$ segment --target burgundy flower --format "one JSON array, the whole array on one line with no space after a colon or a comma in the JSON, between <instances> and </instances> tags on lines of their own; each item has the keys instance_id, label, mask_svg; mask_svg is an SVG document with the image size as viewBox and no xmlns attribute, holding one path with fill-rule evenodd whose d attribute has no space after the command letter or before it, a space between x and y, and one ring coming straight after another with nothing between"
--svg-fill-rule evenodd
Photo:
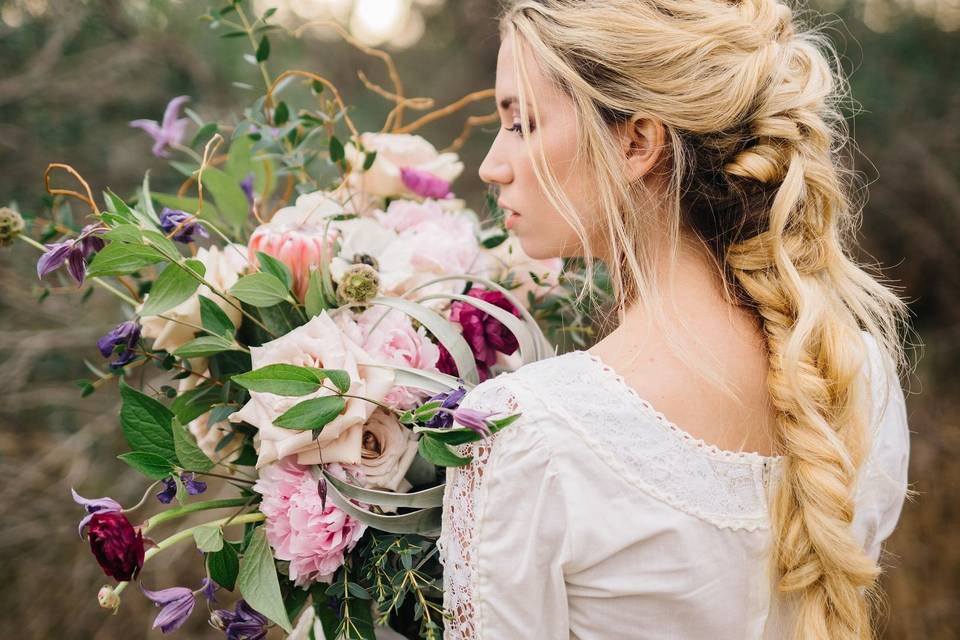
<instances>
[{"instance_id":1,"label":"burgundy flower","mask_svg":"<svg viewBox=\"0 0 960 640\"><path fill-rule=\"evenodd\" d=\"M496 362L497 352L511 355L519 346L516 338L504 324L491 315L463 301L456 301L451 304L450 320L462 324L464 337L470 346L481 372L481 381L489 376L489 367ZM522 316L519 311L500 291L489 291L478 288L471 288L467 294L508 311L518 317ZM445 351L441 349L441 361Z\"/></svg>"},{"instance_id":2,"label":"burgundy flower","mask_svg":"<svg viewBox=\"0 0 960 640\"><path fill-rule=\"evenodd\" d=\"M442 343L437 343L440 355L436 366L441 373L445 373L459 378L460 374L456 364L452 356ZM483 362L476 362L480 382L484 381L490 377L491 373L489 367Z\"/></svg>"},{"instance_id":3,"label":"burgundy flower","mask_svg":"<svg viewBox=\"0 0 960 640\"><path fill-rule=\"evenodd\" d=\"M99 511L91 515L88 526L88 537L92 551L105 574L119 581L129 581L138 574L143 565L145 552L142 532L135 529L129 521L122 513L114 511Z\"/></svg>"},{"instance_id":4,"label":"burgundy flower","mask_svg":"<svg viewBox=\"0 0 960 640\"><path fill-rule=\"evenodd\" d=\"M80 521L78 529L79 534L82 540L84 528L88 525L94 513L101 512L120 512L123 508L118 502L108 497L89 499L83 497L78 494L71 487L71 492L76 503L84 507L88 514Z\"/></svg>"}]
</instances>

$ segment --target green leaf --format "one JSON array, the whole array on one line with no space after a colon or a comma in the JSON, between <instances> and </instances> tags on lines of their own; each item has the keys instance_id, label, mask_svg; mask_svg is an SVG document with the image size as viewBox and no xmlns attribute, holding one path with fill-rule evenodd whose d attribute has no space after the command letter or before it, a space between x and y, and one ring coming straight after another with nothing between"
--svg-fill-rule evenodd
<instances>
[{"instance_id":1,"label":"green leaf","mask_svg":"<svg viewBox=\"0 0 960 640\"><path fill-rule=\"evenodd\" d=\"M170 461L161 456L155 454L142 451L135 451L119 455L118 458L151 480L159 480L170 476L173 472L173 466Z\"/></svg>"},{"instance_id":2,"label":"green leaf","mask_svg":"<svg viewBox=\"0 0 960 640\"><path fill-rule=\"evenodd\" d=\"M171 426L174 414L161 403L130 387L121 379L119 385L122 404L120 415L122 428L126 441L134 451L150 453L174 463L177 461Z\"/></svg>"},{"instance_id":3,"label":"green leaf","mask_svg":"<svg viewBox=\"0 0 960 640\"><path fill-rule=\"evenodd\" d=\"M285 124L289 119L289 109L285 102L281 101L277 105L274 112L274 125L279 126Z\"/></svg>"},{"instance_id":4,"label":"green leaf","mask_svg":"<svg viewBox=\"0 0 960 640\"><path fill-rule=\"evenodd\" d=\"M293 278L289 268L284 263L272 256L258 250L256 253L258 259L260 271L271 274L277 278L284 284L287 289L291 289L293 285Z\"/></svg>"},{"instance_id":5,"label":"green leaf","mask_svg":"<svg viewBox=\"0 0 960 640\"><path fill-rule=\"evenodd\" d=\"M329 378L341 393L347 393L351 385L351 380L348 372L344 370L335 369L311 368L318 376L318 381Z\"/></svg>"},{"instance_id":6,"label":"green leaf","mask_svg":"<svg viewBox=\"0 0 960 640\"><path fill-rule=\"evenodd\" d=\"M275 276L265 272L258 272L242 277L228 292L243 302L256 307L269 307L284 301L292 301L287 289L282 281Z\"/></svg>"},{"instance_id":7,"label":"green leaf","mask_svg":"<svg viewBox=\"0 0 960 640\"><path fill-rule=\"evenodd\" d=\"M151 194L149 176L149 170L145 172L141 187L141 199L139 204L143 207L143 214L146 218L144 221L149 228L159 228L159 218L154 208Z\"/></svg>"},{"instance_id":8,"label":"green leaf","mask_svg":"<svg viewBox=\"0 0 960 640\"><path fill-rule=\"evenodd\" d=\"M200 283L198 279L179 266L170 264L163 271L153 285L140 313L141 317L152 316L165 312L190 298L197 289ZM201 276L205 275L205 266L197 260L186 260L184 266Z\"/></svg>"},{"instance_id":9,"label":"green leaf","mask_svg":"<svg viewBox=\"0 0 960 640\"><path fill-rule=\"evenodd\" d=\"M238 184L247 177L250 173L254 173L254 192L261 194L267 194L272 191L275 179L275 173L272 169L272 163L266 156L254 157L253 152L255 142L248 134L236 138L231 143L226 164L224 169Z\"/></svg>"},{"instance_id":10,"label":"green leaf","mask_svg":"<svg viewBox=\"0 0 960 640\"><path fill-rule=\"evenodd\" d=\"M284 607L274 560L266 540L264 527L256 527L251 537L250 542L241 561L237 582L242 596L251 607L277 624L290 634L292 628Z\"/></svg>"},{"instance_id":11,"label":"green leaf","mask_svg":"<svg viewBox=\"0 0 960 640\"><path fill-rule=\"evenodd\" d=\"M198 142L208 140L220 130L216 122L210 122L201 127L194 136L189 145L191 147L195 146Z\"/></svg>"},{"instance_id":12,"label":"green leaf","mask_svg":"<svg viewBox=\"0 0 960 640\"><path fill-rule=\"evenodd\" d=\"M323 83L317 80L313 80L311 84L312 91L318 94L322 93L324 91L324 87Z\"/></svg>"},{"instance_id":13,"label":"green leaf","mask_svg":"<svg viewBox=\"0 0 960 640\"><path fill-rule=\"evenodd\" d=\"M220 551L224 548L224 540L222 531L218 526L204 525L198 527L193 530L193 536L197 547L201 552L214 553Z\"/></svg>"},{"instance_id":14,"label":"green leaf","mask_svg":"<svg viewBox=\"0 0 960 640\"><path fill-rule=\"evenodd\" d=\"M376 159L378 153L376 150L371 152L366 153L363 165L363 170L365 171L370 169L373 165Z\"/></svg>"},{"instance_id":15,"label":"green leaf","mask_svg":"<svg viewBox=\"0 0 960 640\"><path fill-rule=\"evenodd\" d=\"M360 599L367 600L372 599L370 593L361 585L357 583L352 582L348 582L347 587L350 593L354 596Z\"/></svg>"},{"instance_id":16,"label":"green leaf","mask_svg":"<svg viewBox=\"0 0 960 640\"><path fill-rule=\"evenodd\" d=\"M172 240L168 238L161 232L153 230L144 230L142 233L144 239L164 255L176 258L180 257L179 250Z\"/></svg>"},{"instance_id":17,"label":"green leaf","mask_svg":"<svg viewBox=\"0 0 960 640\"><path fill-rule=\"evenodd\" d=\"M225 351L234 349L233 341L220 336L202 336L184 344L179 348L175 350L174 355L178 357L185 358L207 357Z\"/></svg>"},{"instance_id":18,"label":"green leaf","mask_svg":"<svg viewBox=\"0 0 960 640\"><path fill-rule=\"evenodd\" d=\"M233 544L228 542L218 551L207 554L207 567L211 578L219 585L230 592L234 590L239 570L239 560L236 549Z\"/></svg>"},{"instance_id":19,"label":"green leaf","mask_svg":"<svg viewBox=\"0 0 960 640\"><path fill-rule=\"evenodd\" d=\"M214 464L203 452L197 445L192 435L188 433L187 428L175 419L172 422L172 431L176 455L182 467L187 470L192 471L208 471L213 468Z\"/></svg>"},{"instance_id":20,"label":"green leaf","mask_svg":"<svg viewBox=\"0 0 960 640\"><path fill-rule=\"evenodd\" d=\"M214 301L204 296L198 296L200 305L201 319L202 326L213 335L220 336L232 340L236 332L236 326L218 304Z\"/></svg>"},{"instance_id":21,"label":"green leaf","mask_svg":"<svg viewBox=\"0 0 960 640\"><path fill-rule=\"evenodd\" d=\"M455 453L445 444L426 434L422 434L418 444L418 450L421 455L430 462L438 466L447 467L459 467L471 463L472 457L461 457Z\"/></svg>"},{"instance_id":22,"label":"green leaf","mask_svg":"<svg viewBox=\"0 0 960 640\"><path fill-rule=\"evenodd\" d=\"M336 136L331 136L329 143L329 148L330 160L335 163L342 161L345 157L345 151L343 145Z\"/></svg>"},{"instance_id":23,"label":"green leaf","mask_svg":"<svg viewBox=\"0 0 960 640\"><path fill-rule=\"evenodd\" d=\"M104 193L104 199L108 210L129 224L136 224L138 217L130 207L118 196L108 189Z\"/></svg>"},{"instance_id":24,"label":"green leaf","mask_svg":"<svg viewBox=\"0 0 960 640\"><path fill-rule=\"evenodd\" d=\"M203 170L202 179L204 188L212 195L218 209L225 220L232 226L241 226L246 220L249 213L249 205L245 194L239 185L239 181L229 174L219 169L212 167L208 167Z\"/></svg>"},{"instance_id":25,"label":"green leaf","mask_svg":"<svg viewBox=\"0 0 960 640\"><path fill-rule=\"evenodd\" d=\"M241 386L251 391L263 392L286 396L300 396L312 393L319 389L322 381L313 370L309 368L286 364L272 364L249 372L232 376L232 380Z\"/></svg>"},{"instance_id":26,"label":"green leaf","mask_svg":"<svg viewBox=\"0 0 960 640\"><path fill-rule=\"evenodd\" d=\"M268 37L265 34L261 39L256 51L255 57L257 62L261 63L267 60L270 54L270 45Z\"/></svg>"},{"instance_id":27,"label":"green leaf","mask_svg":"<svg viewBox=\"0 0 960 640\"><path fill-rule=\"evenodd\" d=\"M201 415L209 411L212 405L220 401L220 388L214 385L201 386L182 393L176 397L170 407L180 424L187 424Z\"/></svg>"},{"instance_id":28,"label":"green leaf","mask_svg":"<svg viewBox=\"0 0 960 640\"><path fill-rule=\"evenodd\" d=\"M104 234L104 238L112 242L120 242L133 243L137 244L142 243L142 232L136 224L125 224L127 223L116 226Z\"/></svg>"},{"instance_id":29,"label":"green leaf","mask_svg":"<svg viewBox=\"0 0 960 640\"><path fill-rule=\"evenodd\" d=\"M311 270L309 278L308 286L304 302L307 315L312 318L318 315L323 311L330 308L330 307L323 293L321 278L319 270Z\"/></svg>"},{"instance_id":30,"label":"green leaf","mask_svg":"<svg viewBox=\"0 0 960 640\"><path fill-rule=\"evenodd\" d=\"M303 401L293 406L273 421L274 425L284 428L296 430L310 430L319 431L325 426L341 414L345 407L347 401L341 396L325 396Z\"/></svg>"},{"instance_id":31,"label":"green leaf","mask_svg":"<svg viewBox=\"0 0 960 640\"><path fill-rule=\"evenodd\" d=\"M111 242L96 254L87 270L87 277L126 275L143 268L167 260L155 250L142 244L128 244L124 242Z\"/></svg>"}]
</instances>

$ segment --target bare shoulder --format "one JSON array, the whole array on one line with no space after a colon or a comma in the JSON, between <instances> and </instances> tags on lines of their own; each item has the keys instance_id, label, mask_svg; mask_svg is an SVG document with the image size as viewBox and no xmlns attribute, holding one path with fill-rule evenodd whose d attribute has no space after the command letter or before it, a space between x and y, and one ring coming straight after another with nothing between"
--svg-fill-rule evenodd
<instances>
[{"instance_id":1,"label":"bare shoulder","mask_svg":"<svg viewBox=\"0 0 960 640\"><path fill-rule=\"evenodd\" d=\"M655 334L638 335L622 327L599 342L589 351L623 378L624 382L680 428L692 435L724 450L757 452L764 456L774 454L775 415L767 390L768 359L763 337L752 318L745 314L740 317L707 318L699 321L687 335L680 335L681 346L693 362L686 361L672 349L666 337ZM732 392L727 394L697 369L712 370Z\"/></svg>"}]
</instances>

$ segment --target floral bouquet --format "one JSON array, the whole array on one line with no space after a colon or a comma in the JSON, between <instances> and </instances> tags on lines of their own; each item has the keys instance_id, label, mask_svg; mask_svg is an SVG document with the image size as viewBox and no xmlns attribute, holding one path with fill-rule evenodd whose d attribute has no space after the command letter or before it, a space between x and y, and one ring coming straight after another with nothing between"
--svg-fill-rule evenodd
<instances>
[{"instance_id":1,"label":"floral bouquet","mask_svg":"<svg viewBox=\"0 0 960 640\"><path fill-rule=\"evenodd\" d=\"M493 94L484 90L403 126L404 109L430 110L431 99L405 99L390 56L346 40L385 61L395 87L392 93L362 77L366 85L395 104L381 132L358 132L336 87L321 75L288 70L272 81L268 73L270 12L249 20L240 1L206 16L213 26L248 38L267 89L232 125L205 121L192 111L180 117L188 97L173 98L160 121L132 121L154 140L153 152L186 178L177 194L152 191L148 174L138 192L125 198L106 190L100 207L86 181L69 165L51 164L44 177L56 223L0 208L0 239L20 238L41 250L37 276L102 287L122 299L127 318L97 341L107 365L79 385L85 397L109 380L120 381L120 425L130 451L118 457L152 482L140 503L126 508L111 498L72 497L87 512L79 526L104 572L116 582L99 590L100 606L116 610L131 582L160 608L154 626L171 633L190 617L198 602L207 603L210 623L231 639L264 638L272 625L295 637L372 638L387 625L411 636L440 638L443 626L441 568L435 557L445 468L469 463L450 446L478 440L508 426L518 416L482 413L458 407L467 390L490 376L555 353L542 331L571 308L559 276L562 264L531 262L506 233L497 214L486 228L449 187L464 167L455 153L474 125L493 118L471 116L450 151L442 152L412 131ZM175 544L195 544L204 559L194 586L155 585L145 569L153 558ZM307 81L319 107L296 109L277 95L298 80ZM208 522L160 534L186 516L221 510ZM81 192L51 186L51 177L62 169L83 185ZM90 211L85 221L69 210L69 199L79 199ZM217 479L222 497L204 498L210 480ZM239 596L231 608L218 608L227 591ZM132 515L150 504L156 513L145 518Z\"/></svg>"}]
</instances>

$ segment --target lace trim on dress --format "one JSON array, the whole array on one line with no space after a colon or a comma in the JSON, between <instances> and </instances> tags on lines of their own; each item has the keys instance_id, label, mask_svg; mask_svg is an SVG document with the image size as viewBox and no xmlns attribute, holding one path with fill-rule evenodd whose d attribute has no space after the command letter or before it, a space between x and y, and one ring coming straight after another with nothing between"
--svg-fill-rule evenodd
<instances>
[{"instance_id":1,"label":"lace trim on dress","mask_svg":"<svg viewBox=\"0 0 960 640\"><path fill-rule=\"evenodd\" d=\"M444 567L444 608L453 617L445 623L444 640L464 640L482 637L481 618L474 604L478 574L476 551L480 545L478 524L482 519L484 475L493 447L502 434L498 433L485 440L456 447L459 456L472 456L472 462L460 468L448 468L443 502L442 531L437 543L440 561ZM461 405L465 408L512 413L517 411L518 402L513 394L502 384L508 373L495 379L485 382L469 392Z\"/></svg>"}]
</instances>

